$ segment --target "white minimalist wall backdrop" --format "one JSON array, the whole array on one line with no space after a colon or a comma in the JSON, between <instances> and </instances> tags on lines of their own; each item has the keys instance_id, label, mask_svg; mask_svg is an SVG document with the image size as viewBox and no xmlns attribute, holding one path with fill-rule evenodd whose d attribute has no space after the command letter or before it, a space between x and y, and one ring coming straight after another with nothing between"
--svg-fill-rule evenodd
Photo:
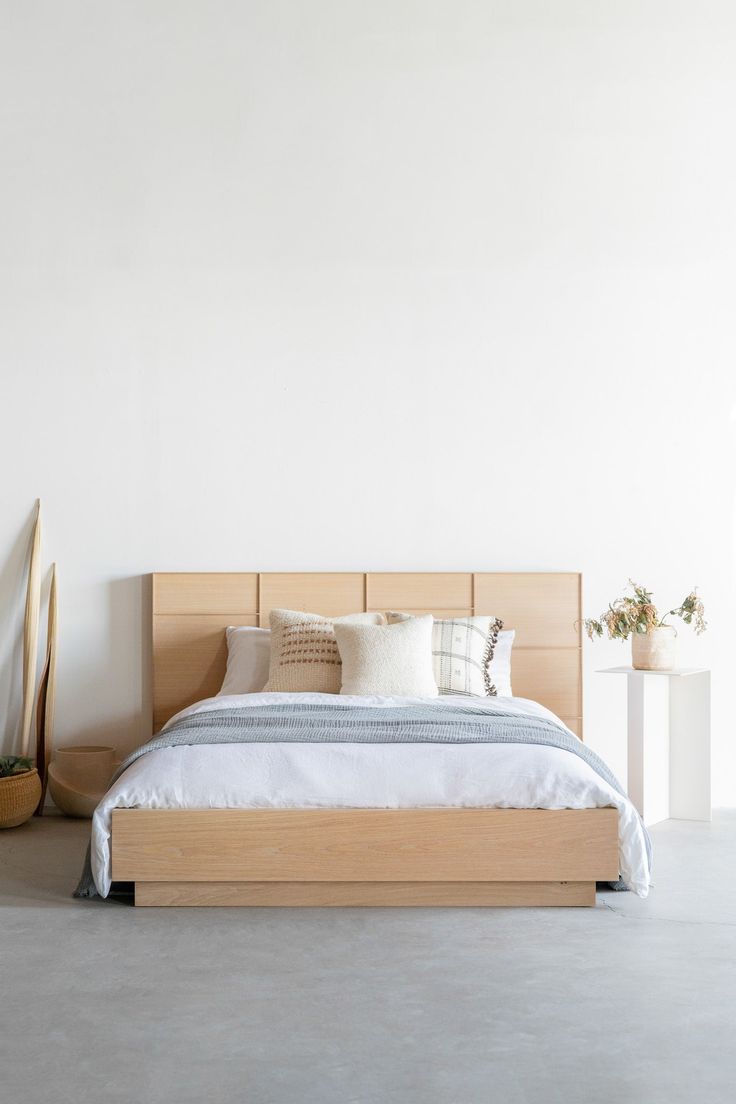
<instances>
[{"instance_id":1,"label":"white minimalist wall backdrop","mask_svg":"<svg viewBox=\"0 0 736 1104\"><path fill-rule=\"evenodd\" d=\"M59 740L134 744L147 735L146 573L152 570L346 569L583 570L588 611L596 614L632 574L674 605L697 582L707 600L711 631L699 641L682 632L682 661L714 666L715 797L736 803L732 722L736 396L733 330L735 10L731 3L577 3L382 0L368 4L322 0L135 0L127 4L29 0L0 10L0 362L2 373L0 561L0 735L9 750L19 721L21 581L34 498L45 500L45 554L60 564ZM625 773L625 687L593 670L625 660L626 651L606 644L586 648L586 730L589 741Z\"/></svg>"}]
</instances>

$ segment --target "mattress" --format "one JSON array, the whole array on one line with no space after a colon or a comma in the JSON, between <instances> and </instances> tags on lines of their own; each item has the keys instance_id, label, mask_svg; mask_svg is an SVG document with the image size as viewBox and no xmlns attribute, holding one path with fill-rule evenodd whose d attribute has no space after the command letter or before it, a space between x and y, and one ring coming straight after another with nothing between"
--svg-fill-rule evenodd
<instances>
[{"instance_id":1,"label":"mattress","mask_svg":"<svg viewBox=\"0 0 736 1104\"><path fill-rule=\"evenodd\" d=\"M559 748L538 745L481 743L446 744L402 743L266 743L262 742L168 747L151 751L133 762L111 787L95 811L92 824L91 865L99 895L107 896L111 888L110 843L112 812L115 808L183 809L192 808L343 808L490 807L497 808L578 809L613 806L618 810L620 867L623 882L642 898L648 894L650 874L644 830L635 807L579 757ZM335 701L334 695L261 693L214 697L190 706L169 723L192 714L229 708L244 709L278 703ZM473 706L519 715L537 715L562 723L540 704L521 698L473 698ZM421 699L340 696L343 703L369 709L423 704ZM457 697L439 698L456 706Z\"/></svg>"}]
</instances>

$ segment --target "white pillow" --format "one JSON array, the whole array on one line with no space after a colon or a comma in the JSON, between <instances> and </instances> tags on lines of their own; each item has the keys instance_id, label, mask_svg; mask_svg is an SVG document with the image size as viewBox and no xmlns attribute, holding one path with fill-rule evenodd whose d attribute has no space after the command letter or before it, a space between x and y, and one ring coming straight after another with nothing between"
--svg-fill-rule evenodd
<instances>
[{"instance_id":1,"label":"white pillow","mask_svg":"<svg viewBox=\"0 0 736 1104\"><path fill-rule=\"evenodd\" d=\"M497 696L512 697L511 674L511 664L512 648L515 635L515 630L502 630L498 634L494 648L492 658L488 669L491 682L495 687Z\"/></svg>"},{"instance_id":2,"label":"white pillow","mask_svg":"<svg viewBox=\"0 0 736 1104\"><path fill-rule=\"evenodd\" d=\"M433 672L432 653L432 634L433 618L431 614L388 625L335 623L334 629L342 663L342 684L340 693L347 695L411 696L433 698L439 695Z\"/></svg>"},{"instance_id":3,"label":"white pillow","mask_svg":"<svg viewBox=\"0 0 736 1104\"><path fill-rule=\"evenodd\" d=\"M262 691L268 679L271 635L270 629L251 627L237 627L229 626L226 631L228 653L226 674L219 695L255 693Z\"/></svg>"}]
</instances>

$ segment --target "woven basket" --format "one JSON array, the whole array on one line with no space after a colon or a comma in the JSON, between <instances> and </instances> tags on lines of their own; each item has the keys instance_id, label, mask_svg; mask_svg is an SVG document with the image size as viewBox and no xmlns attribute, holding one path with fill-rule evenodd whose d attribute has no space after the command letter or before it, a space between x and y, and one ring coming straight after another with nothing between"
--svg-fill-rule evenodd
<instances>
[{"instance_id":1,"label":"woven basket","mask_svg":"<svg viewBox=\"0 0 736 1104\"><path fill-rule=\"evenodd\" d=\"M41 795L41 783L37 770L34 768L25 772L0 779L0 829L19 826L29 819L33 814L39 802Z\"/></svg>"}]
</instances>

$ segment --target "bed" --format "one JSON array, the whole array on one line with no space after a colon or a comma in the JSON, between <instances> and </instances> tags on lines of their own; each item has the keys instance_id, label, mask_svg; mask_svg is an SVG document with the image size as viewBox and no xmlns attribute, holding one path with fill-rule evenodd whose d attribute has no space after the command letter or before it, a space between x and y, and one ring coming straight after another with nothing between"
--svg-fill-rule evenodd
<instances>
[{"instance_id":1,"label":"bed","mask_svg":"<svg viewBox=\"0 0 736 1104\"><path fill-rule=\"evenodd\" d=\"M582 743L581 580L577 573L166 573L152 576L153 682L153 731L172 732L171 718L205 727L226 708L237 723L263 724L274 712L334 710L328 695L240 695L237 700L218 698L226 663L225 629L231 625L267 625L271 608L308 610L328 616L390 608L442 617L493 614L516 631L513 664L514 697L461 703L438 700L434 713L484 724L483 711L491 710L507 726L523 722L560 730L554 746L464 742L435 746L421 742L364 744L344 741L225 743L155 747L131 765L111 788L93 818L92 865L98 890L105 896L112 882L134 883L136 905L354 906L375 905L594 905L597 881L615 882L620 876L640 895L646 895L650 867L643 827L628 799L594 769ZM372 722L421 713L423 703L406 699L340 699L338 706Z\"/></svg>"}]
</instances>

